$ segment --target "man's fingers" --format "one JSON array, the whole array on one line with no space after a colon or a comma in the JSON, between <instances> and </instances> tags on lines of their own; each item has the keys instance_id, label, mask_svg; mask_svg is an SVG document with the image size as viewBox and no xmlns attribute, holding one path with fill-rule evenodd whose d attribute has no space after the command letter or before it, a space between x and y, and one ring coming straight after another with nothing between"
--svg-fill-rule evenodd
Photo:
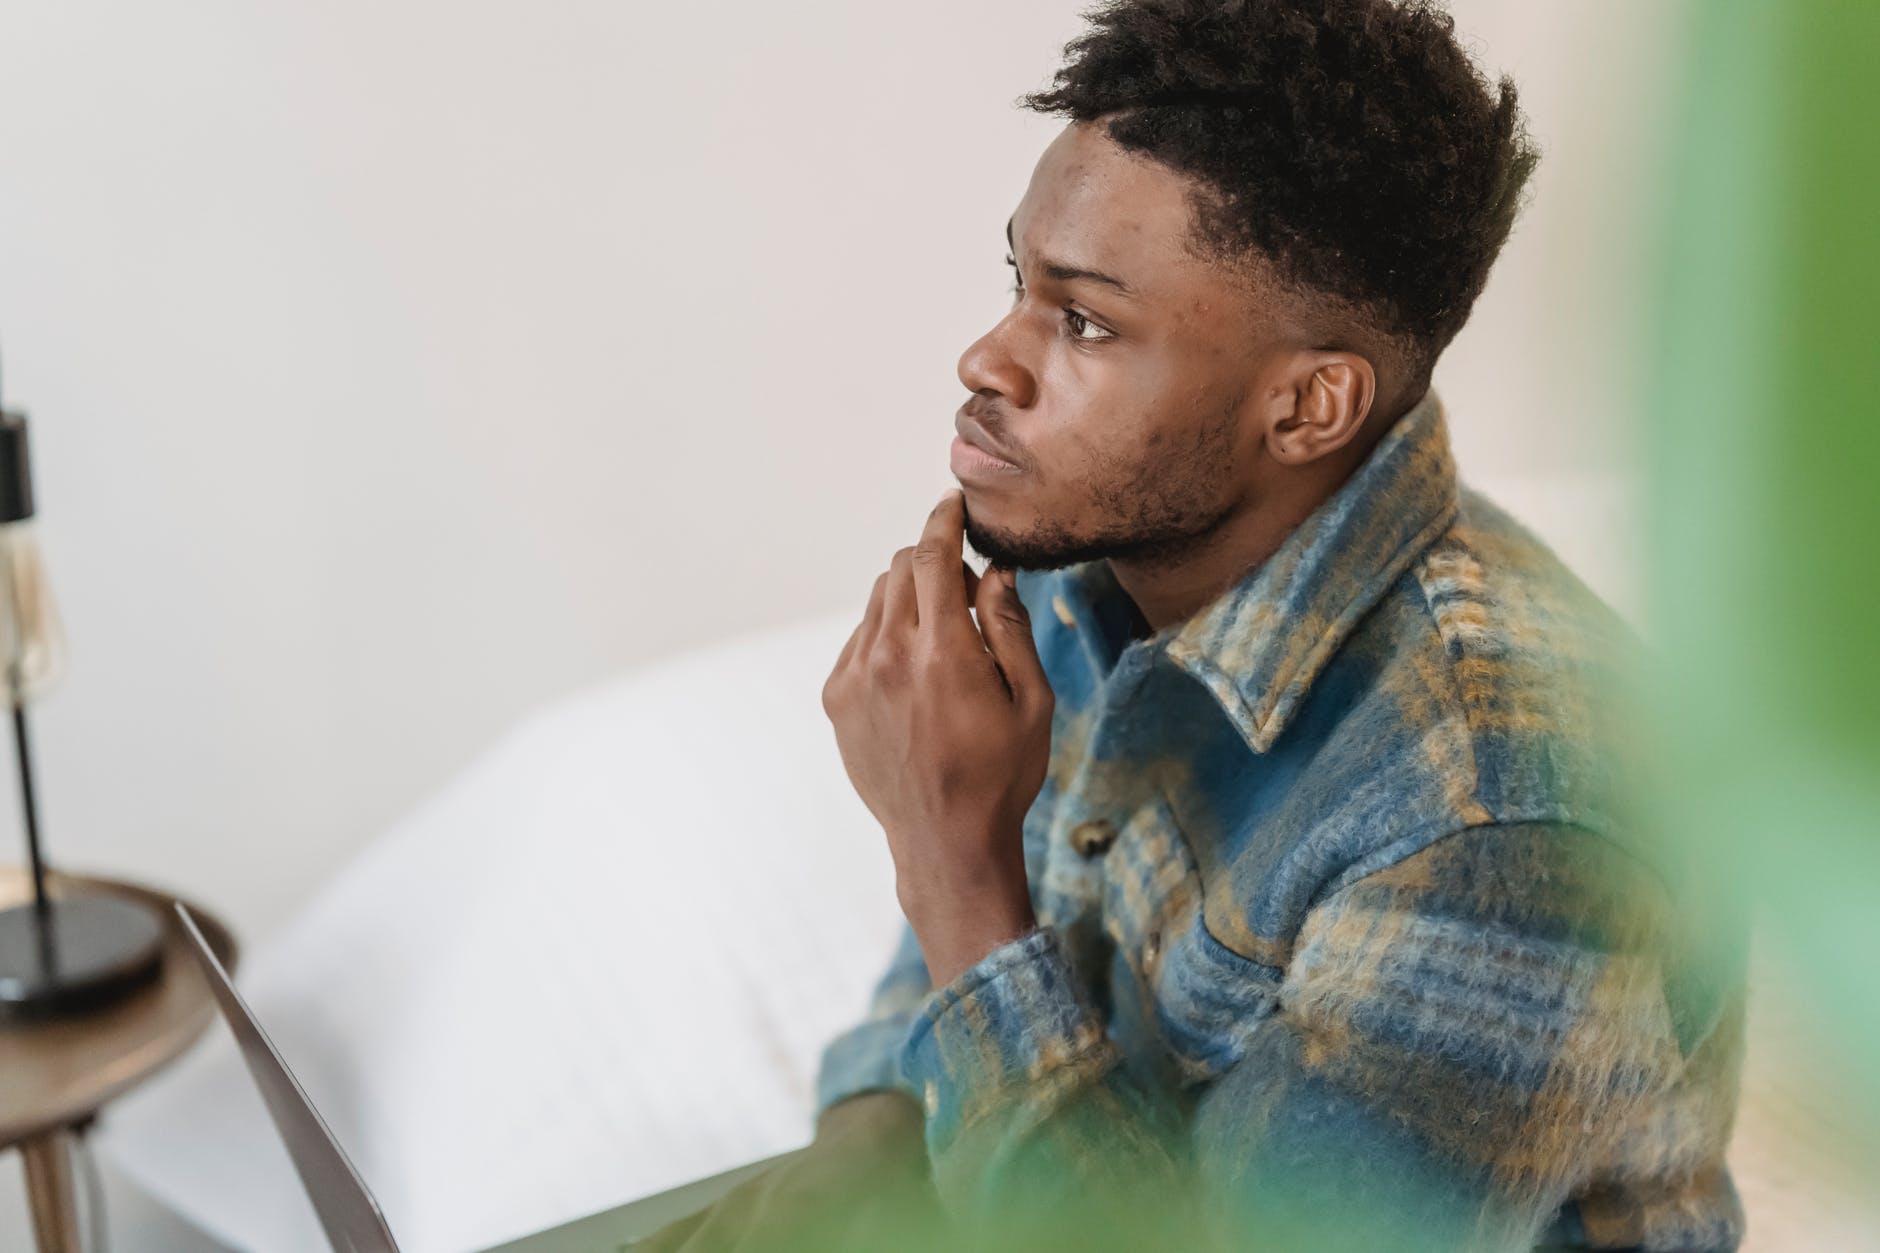
<instances>
[{"instance_id":1,"label":"man's fingers","mask_svg":"<svg viewBox=\"0 0 1880 1253\"><path fill-rule=\"evenodd\" d=\"M850 658L867 655L879 631L884 612L888 577L885 572L877 578L872 588L862 621L852 639L853 648L844 655Z\"/></svg>"},{"instance_id":2,"label":"man's fingers","mask_svg":"<svg viewBox=\"0 0 1880 1253\"><path fill-rule=\"evenodd\" d=\"M885 631L912 633L918 624L917 594L915 590L913 548L904 548L895 553L885 577L884 600L881 616L881 628Z\"/></svg>"},{"instance_id":3,"label":"man's fingers","mask_svg":"<svg viewBox=\"0 0 1880 1253\"><path fill-rule=\"evenodd\" d=\"M832 680L847 668L856 654L866 625L866 617L856 625L848 637L831 668L830 676Z\"/></svg>"},{"instance_id":4,"label":"man's fingers","mask_svg":"<svg viewBox=\"0 0 1880 1253\"><path fill-rule=\"evenodd\" d=\"M918 604L918 619L924 631L950 632L969 625L966 583L957 575L962 559L964 516L963 495L956 489L947 493L929 515L921 537L913 552L913 574Z\"/></svg>"},{"instance_id":5,"label":"man's fingers","mask_svg":"<svg viewBox=\"0 0 1880 1253\"><path fill-rule=\"evenodd\" d=\"M885 573L876 580L863 616L844 644L832 668L832 672L841 670L860 652L865 651L879 625L885 606L885 597L888 575ZM960 565L965 597L970 601L976 597L981 577L962 558Z\"/></svg>"},{"instance_id":6,"label":"man's fingers","mask_svg":"<svg viewBox=\"0 0 1880 1253\"><path fill-rule=\"evenodd\" d=\"M975 605L979 626L988 648L1015 697L1034 698L1050 690L1033 638L1029 614L1018 595L1012 571L989 569L978 585Z\"/></svg>"},{"instance_id":7,"label":"man's fingers","mask_svg":"<svg viewBox=\"0 0 1880 1253\"><path fill-rule=\"evenodd\" d=\"M873 587L863 615L845 642L832 669L832 673L841 671L854 656L869 626L870 616L877 608L881 582L879 578Z\"/></svg>"}]
</instances>

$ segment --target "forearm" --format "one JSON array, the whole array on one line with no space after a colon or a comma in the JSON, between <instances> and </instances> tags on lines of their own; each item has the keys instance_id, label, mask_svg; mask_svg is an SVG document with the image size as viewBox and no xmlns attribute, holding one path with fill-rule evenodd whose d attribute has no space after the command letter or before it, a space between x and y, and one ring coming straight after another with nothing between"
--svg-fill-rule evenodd
<instances>
[{"instance_id":1,"label":"forearm","mask_svg":"<svg viewBox=\"0 0 1880 1253\"><path fill-rule=\"evenodd\" d=\"M819 1113L838 1102L860 1094L888 1090L904 1092L918 1105L918 1091L908 1087L899 1069L899 1050L908 1030L933 987L913 930L904 927L895 951L872 996L866 1017L830 1042L822 1056L816 1083L816 1107Z\"/></svg>"},{"instance_id":2,"label":"forearm","mask_svg":"<svg viewBox=\"0 0 1880 1253\"><path fill-rule=\"evenodd\" d=\"M1049 928L1005 946L930 997L908 1038L900 1069L926 1100L928 1149L939 1194L957 1216L1065 1199L1098 1204L1114 1194L1180 1198L1228 1231L1298 1232L1279 1248L1378 1247L1505 1250L1527 1246L1642 1101L1675 1079L1680 1057L1667 1032L1661 976L1649 941L1662 930L1655 882L1595 837L1543 828L1473 829L1341 889L1316 908L1273 995L1239 1004L1246 1016L1192 1082L1139 1086Z\"/></svg>"},{"instance_id":3,"label":"forearm","mask_svg":"<svg viewBox=\"0 0 1880 1253\"><path fill-rule=\"evenodd\" d=\"M955 1216L968 1219L1052 1206L1055 1198L1089 1197L1128 1182L1174 1179L1181 1132L1164 1106L1139 1089L1122 1067L1120 1052L1081 993L1053 932L1038 929L998 949L933 995L911 1032L902 1056L902 1070L924 1098L926 1140L937 1190Z\"/></svg>"}]
</instances>

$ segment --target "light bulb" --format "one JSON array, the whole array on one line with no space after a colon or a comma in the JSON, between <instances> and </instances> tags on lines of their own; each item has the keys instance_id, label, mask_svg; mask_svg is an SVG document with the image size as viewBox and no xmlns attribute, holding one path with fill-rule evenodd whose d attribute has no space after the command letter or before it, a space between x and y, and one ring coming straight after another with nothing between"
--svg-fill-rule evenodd
<instances>
[{"instance_id":1,"label":"light bulb","mask_svg":"<svg viewBox=\"0 0 1880 1253\"><path fill-rule=\"evenodd\" d=\"M36 700L64 675L67 655L63 626L50 587L33 522L30 518L0 523L0 670L10 702L19 706Z\"/></svg>"}]
</instances>

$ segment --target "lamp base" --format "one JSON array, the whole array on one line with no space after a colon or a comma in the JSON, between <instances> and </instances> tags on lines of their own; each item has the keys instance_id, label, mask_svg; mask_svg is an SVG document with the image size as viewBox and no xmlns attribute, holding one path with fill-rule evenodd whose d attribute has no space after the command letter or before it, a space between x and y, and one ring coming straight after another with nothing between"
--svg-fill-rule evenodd
<instances>
[{"instance_id":1,"label":"lamp base","mask_svg":"<svg viewBox=\"0 0 1880 1253\"><path fill-rule=\"evenodd\" d=\"M43 910L31 903L0 911L0 1019L42 1018L82 1012L112 1002L146 984L160 972L164 923L155 913L127 900L93 895L50 899Z\"/></svg>"}]
</instances>

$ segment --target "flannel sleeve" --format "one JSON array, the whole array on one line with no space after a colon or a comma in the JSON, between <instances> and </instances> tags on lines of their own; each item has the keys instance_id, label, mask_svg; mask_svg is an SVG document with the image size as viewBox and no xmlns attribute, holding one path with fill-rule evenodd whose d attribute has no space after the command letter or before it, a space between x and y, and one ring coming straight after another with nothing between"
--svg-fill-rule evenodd
<instances>
[{"instance_id":1,"label":"flannel sleeve","mask_svg":"<svg viewBox=\"0 0 1880 1253\"><path fill-rule=\"evenodd\" d=\"M1154 1094L1131 1076L1052 932L1042 929L1000 948L929 999L907 1042L903 1070L926 1099L929 1149L940 1194L958 1217L993 1216L1005 1205L1071 1201L1117 1185L1150 1187L1149 1195L1186 1196L1226 1232L1260 1231L1263 1248L1530 1249L1580 1173L1636 1104L1673 1081L1680 1062L1659 958L1665 909L1661 885L1643 866L1593 834L1560 825L1470 827L1328 893L1307 915L1268 1011L1224 1035L1240 1040L1218 1074L1178 1102Z\"/></svg>"},{"instance_id":2,"label":"flannel sleeve","mask_svg":"<svg viewBox=\"0 0 1880 1253\"><path fill-rule=\"evenodd\" d=\"M911 927L905 927L885 973L876 985L865 1019L833 1040L822 1054L817 1081L816 1106L818 1114L840 1100L869 1091L898 1090L918 1099L918 1093L899 1071L899 1053L904 1038L932 988L925 962Z\"/></svg>"}]
</instances>

